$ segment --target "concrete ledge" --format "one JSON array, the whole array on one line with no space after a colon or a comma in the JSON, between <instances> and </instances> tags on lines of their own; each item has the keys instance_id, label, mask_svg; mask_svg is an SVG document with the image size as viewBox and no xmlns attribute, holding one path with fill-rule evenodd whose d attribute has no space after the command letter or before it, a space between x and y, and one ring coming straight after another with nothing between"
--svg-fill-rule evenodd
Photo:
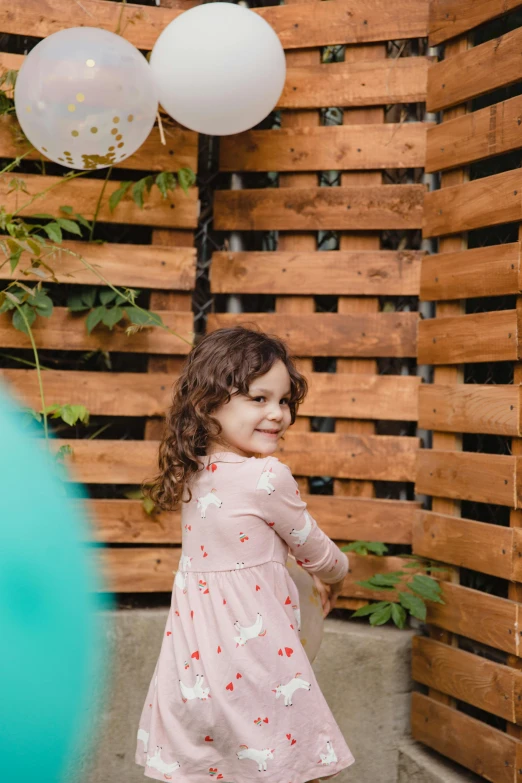
<instances>
[{"instance_id":1,"label":"concrete ledge","mask_svg":"<svg viewBox=\"0 0 522 783\"><path fill-rule=\"evenodd\" d=\"M398 771L397 783L483 783L484 778L476 775L465 768L449 760L437 752L417 742L411 740L399 746Z\"/></svg>"}]
</instances>

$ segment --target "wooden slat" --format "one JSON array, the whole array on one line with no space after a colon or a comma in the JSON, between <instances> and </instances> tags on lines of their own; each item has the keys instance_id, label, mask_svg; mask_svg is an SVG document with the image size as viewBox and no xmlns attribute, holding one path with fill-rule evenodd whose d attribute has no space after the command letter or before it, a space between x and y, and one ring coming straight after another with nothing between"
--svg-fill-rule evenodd
<instances>
[{"instance_id":1,"label":"wooden slat","mask_svg":"<svg viewBox=\"0 0 522 783\"><path fill-rule=\"evenodd\" d=\"M414 517L420 506L418 502L336 497L302 494L310 512L327 535L334 540L350 540L383 541L389 543L410 544L412 539L412 529ZM181 544L181 511L155 513L151 515L146 513L141 502L134 500L87 500L83 505L91 521L88 539L103 543L158 543Z\"/></svg>"},{"instance_id":2,"label":"wooden slat","mask_svg":"<svg viewBox=\"0 0 522 783\"><path fill-rule=\"evenodd\" d=\"M506 527L420 510L415 516L413 528L413 547L416 554L432 559L507 579L513 579L515 571L519 572L518 558L513 546L513 530Z\"/></svg>"},{"instance_id":3,"label":"wooden slat","mask_svg":"<svg viewBox=\"0 0 522 783\"><path fill-rule=\"evenodd\" d=\"M252 9L266 20L275 30L285 48L299 48L348 43L357 43L380 40L426 37L428 26L428 0L401 0L400 5L391 7L387 0L375 0L370 7L361 0L348 3L331 1L327 4L288 6ZM21 3L0 9L0 32L30 35L43 38L61 29L79 26L95 26L113 32L117 31L141 50L150 50L163 29L184 10L199 4L197 0L169 0L170 8L128 4L123 6L102 0L81 0L81 5L67 0L25 0Z\"/></svg>"},{"instance_id":4,"label":"wooden slat","mask_svg":"<svg viewBox=\"0 0 522 783\"><path fill-rule=\"evenodd\" d=\"M434 65L428 70L427 109L433 112L458 104L501 87L515 83L522 78L522 64L520 60L520 49L522 45L522 29L518 28L498 38L486 42Z\"/></svg>"},{"instance_id":5,"label":"wooden slat","mask_svg":"<svg viewBox=\"0 0 522 783\"><path fill-rule=\"evenodd\" d=\"M519 168L518 170L504 172L426 194L424 204L423 236L427 237L444 235L493 225L522 220L522 176Z\"/></svg>"},{"instance_id":6,"label":"wooden slat","mask_svg":"<svg viewBox=\"0 0 522 783\"><path fill-rule=\"evenodd\" d=\"M426 132L432 123L390 123L379 125L325 126L297 128L284 128L276 130L253 130L239 135L225 136L220 141L220 171L294 171L341 170L351 169L358 170L423 167L426 153Z\"/></svg>"},{"instance_id":7,"label":"wooden slat","mask_svg":"<svg viewBox=\"0 0 522 783\"><path fill-rule=\"evenodd\" d=\"M287 69L285 87L277 105L281 109L319 108L326 106L356 107L397 103L422 102L426 100L428 66L431 58L421 57L405 58L344 63L338 63L293 67Z\"/></svg>"},{"instance_id":8,"label":"wooden slat","mask_svg":"<svg viewBox=\"0 0 522 783\"><path fill-rule=\"evenodd\" d=\"M180 510L173 512L155 512L152 516L146 513L141 502L136 500L102 499L86 500L83 506L90 521L89 540L104 543L121 543L148 544L152 543L175 544L181 544L181 514Z\"/></svg>"},{"instance_id":9,"label":"wooden slat","mask_svg":"<svg viewBox=\"0 0 522 783\"><path fill-rule=\"evenodd\" d=\"M421 227L423 218L423 202L425 191L424 185L385 185L373 187L292 188L216 191L214 207L214 225L217 230L279 230L405 229Z\"/></svg>"},{"instance_id":10,"label":"wooden slat","mask_svg":"<svg viewBox=\"0 0 522 783\"><path fill-rule=\"evenodd\" d=\"M444 301L465 298L499 296L518 293L521 289L521 261L520 242L475 248L468 250L427 255L422 259L420 290L420 298L425 301Z\"/></svg>"},{"instance_id":11,"label":"wooden slat","mask_svg":"<svg viewBox=\"0 0 522 783\"><path fill-rule=\"evenodd\" d=\"M189 354L193 337L193 318L191 312L160 312L163 322L180 336L176 336L163 329L155 327L146 328L131 336L126 336L125 329L130 323L125 321L125 326L117 324L112 331L100 324L88 335L85 324L85 314L73 315L65 308L55 308L50 318L37 317L32 329L37 347L56 350L96 350L129 352L133 353L142 352L174 354ZM31 348L31 342L27 335L13 328L10 313L0 314L0 345L11 348Z\"/></svg>"},{"instance_id":12,"label":"wooden slat","mask_svg":"<svg viewBox=\"0 0 522 783\"><path fill-rule=\"evenodd\" d=\"M427 601L427 622L441 628L509 653L520 654L521 646L519 629L520 603L480 591L444 581L440 583L442 588L442 598L445 604Z\"/></svg>"},{"instance_id":13,"label":"wooden slat","mask_svg":"<svg viewBox=\"0 0 522 783\"><path fill-rule=\"evenodd\" d=\"M522 762L522 744L514 738L484 722L452 708L418 692L413 692L412 697L412 737L478 774L484 779L496 783L514 783L520 776L518 772Z\"/></svg>"},{"instance_id":14,"label":"wooden slat","mask_svg":"<svg viewBox=\"0 0 522 783\"><path fill-rule=\"evenodd\" d=\"M432 46L437 45L449 39L464 33L485 22L496 18L522 5L521 0L431 0L429 16L429 41Z\"/></svg>"},{"instance_id":15,"label":"wooden slat","mask_svg":"<svg viewBox=\"0 0 522 783\"><path fill-rule=\"evenodd\" d=\"M521 501L519 484L522 480L516 457L508 455L497 455L480 453L424 450L418 452L417 467L416 489L418 493L463 500L469 500L512 507L520 507Z\"/></svg>"},{"instance_id":16,"label":"wooden slat","mask_svg":"<svg viewBox=\"0 0 522 783\"><path fill-rule=\"evenodd\" d=\"M172 394L171 388L178 373L110 373L48 370L44 375L46 402L60 404L73 403L85 405L92 415L117 416L163 416L170 402ZM413 421L417 419L418 389L420 378L413 376L381 376L346 374L340 377L332 373L312 373L307 376L309 384L309 392L304 404L299 409L298 416L329 416L386 420ZM12 393L29 406L40 409L37 375L35 370L0 370L0 378L10 385Z\"/></svg>"},{"instance_id":17,"label":"wooden slat","mask_svg":"<svg viewBox=\"0 0 522 783\"><path fill-rule=\"evenodd\" d=\"M8 193L11 177L3 177L0 181L0 198L7 213L20 209L20 215L27 216L44 212L64 217L60 210L61 205L72 205L75 212L79 212L88 219L93 218L100 193L100 180L83 178L62 182L63 178L30 174L16 175L25 182L28 194L15 191ZM119 187L120 182L114 181L107 189L107 196L100 207L98 218L100 222L134 223L142 225L193 228L197 226L199 204L197 188L190 188L187 195L179 189L169 193L165 200L155 187L146 198L143 209L139 208L128 193L111 214L108 203L108 196ZM54 188L25 208L32 196L52 186Z\"/></svg>"},{"instance_id":18,"label":"wooden slat","mask_svg":"<svg viewBox=\"0 0 522 783\"><path fill-rule=\"evenodd\" d=\"M266 313L254 314L213 313L208 315L207 332L223 327L229 327L237 324L250 325L255 324L263 330L280 335L288 344L292 352L300 356L344 356L373 357L382 356L403 357L416 355L416 334L418 319L418 313L381 313L364 315L344 315L333 313L314 313L304 316Z\"/></svg>"},{"instance_id":19,"label":"wooden slat","mask_svg":"<svg viewBox=\"0 0 522 783\"><path fill-rule=\"evenodd\" d=\"M287 434L283 447L276 452L296 475L325 475L343 477L351 476L386 481L414 481L416 456L419 442L417 438L394 436L357 436L321 433L295 432ZM158 441L82 440L69 441L56 439L50 446L55 451L66 442L73 447L73 455L65 457L65 462L71 469L70 480L88 483L135 484L140 483L156 471Z\"/></svg>"},{"instance_id":20,"label":"wooden slat","mask_svg":"<svg viewBox=\"0 0 522 783\"><path fill-rule=\"evenodd\" d=\"M522 722L522 672L485 658L428 638L416 636L412 640L412 675L414 680L453 696L457 699L468 703L511 722Z\"/></svg>"},{"instance_id":21,"label":"wooden slat","mask_svg":"<svg viewBox=\"0 0 522 783\"><path fill-rule=\"evenodd\" d=\"M447 432L468 433L485 433L519 437L521 433L521 387L517 385L483 385L471 383L469 384L423 384L419 389L419 426L426 429Z\"/></svg>"},{"instance_id":22,"label":"wooden slat","mask_svg":"<svg viewBox=\"0 0 522 783\"><path fill-rule=\"evenodd\" d=\"M522 97L516 97L440 124L428 128L426 145L427 149L425 165L426 171L431 172L466 164L518 149L522 146L519 121L522 114Z\"/></svg>"},{"instance_id":23,"label":"wooden slat","mask_svg":"<svg viewBox=\"0 0 522 783\"><path fill-rule=\"evenodd\" d=\"M67 252L60 252L59 248L55 253L45 255L45 260L55 272L58 283L93 284L105 285L98 276L84 265L81 260L69 253L78 254L114 285L145 288L175 289L189 291L195 287L196 265L196 250L192 248L174 248L158 246L109 243L98 244L76 241L65 241L59 246ZM0 265L0 279L6 280L19 279L26 281L41 280L40 276L23 273L32 267L28 256L22 256L21 261L14 273L11 273L9 264Z\"/></svg>"},{"instance_id":24,"label":"wooden slat","mask_svg":"<svg viewBox=\"0 0 522 783\"><path fill-rule=\"evenodd\" d=\"M308 252L273 251L265 252L215 252L212 257L211 276L212 292L217 293L270 293L292 295L318 295L322 294L339 295L419 295L421 264L425 255L422 251L348 250L346 251Z\"/></svg>"},{"instance_id":25,"label":"wooden slat","mask_svg":"<svg viewBox=\"0 0 522 783\"><path fill-rule=\"evenodd\" d=\"M464 362L488 362L516 360L518 355L517 332L517 314L515 310L506 310L450 317L428 319L419 321L418 342L418 359L420 364L456 364Z\"/></svg>"},{"instance_id":26,"label":"wooden slat","mask_svg":"<svg viewBox=\"0 0 522 783\"><path fill-rule=\"evenodd\" d=\"M101 592L127 593L132 592L169 592L173 590L174 575L179 563L182 548L150 547L127 547L125 548L97 548L92 553L93 563L103 580Z\"/></svg>"},{"instance_id":27,"label":"wooden slat","mask_svg":"<svg viewBox=\"0 0 522 783\"><path fill-rule=\"evenodd\" d=\"M153 128L150 135L137 151L130 157L114 164L117 169L123 168L148 171L175 171L182 167L188 167L197 172L198 158L198 134L187 129L171 128L165 122L164 129L166 144L162 145L157 127ZM30 147L27 142L19 141L15 133L17 122L13 116L5 115L0 118L0 158L12 158L25 154ZM34 150L25 157L30 160L39 160L42 156L38 151ZM0 15L3 10L0 5Z\"/></svg>"}]
</instances>

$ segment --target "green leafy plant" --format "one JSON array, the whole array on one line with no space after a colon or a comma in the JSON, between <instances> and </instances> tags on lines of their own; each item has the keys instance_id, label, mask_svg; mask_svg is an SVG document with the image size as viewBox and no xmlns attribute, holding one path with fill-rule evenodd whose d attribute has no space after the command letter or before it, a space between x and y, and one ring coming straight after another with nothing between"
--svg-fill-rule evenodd
<instances>
[{"instance_id":1,"label":"green leafy plant","mask_svg":"<svg viewBox=\"0 0 522 783\"><path fill-rule=\"evenodd\" d=\"M145 311L135 306L135 301L140 292L134 289L124 289L124 296L113 290L93 286L85 289L79 293L72 294L68 297L67 306L71 312L89 311L86 321L86 326L89 333L100 323L112 330L115 325L127 317L133 326L128 328L127 333L133 333L138 330L132 327L143 328L153 326L161 326L163 322L159 315L150 311Z\"/></svg>"},{"instance_id":2,"label":"green leafy plant","mask_svg":"<svg viewBox=\"0 0 522 783\"><path fill-rule=\"evenodd\" d=\"M157 186L163 198L167 198L169 191L173 191L176 187L178 183L186 195L190 187L194 185L197 177L191 168L183 167L178 170L177 174L172 172L162 172L156 175L148 175L135 182L129 181L122 181L119 186L111 195L109 199L109 205L111 212L114 211L122 199L130 189L132 198L138 207L144 208L144 194L150 194L152 187Z\"/></svg>"},{"instance_id":3,"label":"green leafy plant","mask_svg":"<svg viewBox=\"0 0 522 783\"><path fill-rule=\"evenodd\" d=\"M155 505L153 501L150 497L145 496L141 488L136 489L131 489L125 492L124 495L127 499L138 500L142 501L142 506L144 510L148 515L152 515L155 509Z\"/></svg>"},{"instance_id":4,"label":"green leafy plant","mask_svg":"<svg viewBox=\"0 0 522 783\"><path fill-rule=\"evenodd\" d=\"M394 592L398 584L403 583L404 590L399 591L398 595L399 601L382 601L369 604L358 609L353 613L352 617L368 616L371 626L383 625L391 619L400 630L405 627L408 614L422 621L426 620L427 612L426 601L431 601L443 604L440 584L434 579L424 574L416 574L408 581L404 583L404 579L408 576L407 570L399 570L394 572L384 573L378 573L366 580L355 581L357 584L368 589L383 592ZM381 557L389 548L381 542L356 541L342 547L341 551L352 551L357 554L365 556L371 553ZM411 555L398 555L406 559L410 559L409 563L405 564L404 569L422 569L431 572L447 572L447 568L438 567L431 561Z\"/></svg>"},{"instance_id":5,"label":"green leafy plant","mask_svg":"<svg viewBox=\"0 0 522 783\"><path fill-rule=\"evenodd\" d=\"M31 288L22 283L18 283L7 290L0 292L0 313L13 311L12 320L12 325L20 331L29 334L29 329L38 315L48 318L52 315L53 309L53 302L47 294L46 290L39 284Z\"/></svg>"}]
</instances>

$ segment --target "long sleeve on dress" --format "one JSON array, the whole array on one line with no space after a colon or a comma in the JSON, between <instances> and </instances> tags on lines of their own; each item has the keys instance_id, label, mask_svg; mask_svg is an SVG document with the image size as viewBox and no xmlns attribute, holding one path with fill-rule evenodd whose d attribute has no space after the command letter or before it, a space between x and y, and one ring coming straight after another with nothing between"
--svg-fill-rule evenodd
<instances>
[{"instance_id":1,"label":"long sleeve on dress","mask_svg":"<svg viewBox=\"0 0 522 783\"><path fill-rule=\"evenodd\" d=\"M289 468L275 457L269 457L264 464L263 473L258 483L258 487L264 519L272 528L288 545L292 553L305 570L316 574L324 583L331 584L343 580L349 570L349 561L346 555L321 529L307 510L307 505L300 496L298 485Z\"/></svg>"}]
</instances>

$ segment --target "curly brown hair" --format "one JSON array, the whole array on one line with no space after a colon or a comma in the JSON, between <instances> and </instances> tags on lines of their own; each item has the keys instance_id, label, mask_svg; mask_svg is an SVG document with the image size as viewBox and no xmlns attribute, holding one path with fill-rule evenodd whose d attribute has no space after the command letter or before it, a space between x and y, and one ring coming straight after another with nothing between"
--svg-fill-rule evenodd
<instances>
[{"instance_id":1,"label":"curly brown hair","mask_svg":"<svg viewBox=\"0 0 522 783\"><path fill-rule=\"evenodd\" d=\"M172 510L181 502L190 502L192 495L189 484L191 480L203 467L197 458L206 454L208 443L219 438L222 431L221 424L210 414L219 407L229 402L233 394L247 394L251 381L268 372L277 360L281 360L289 371L291 391L289 401L292 425L295 421L298 408L308 392L307 380L296 368L294 359L285 343L277 336L241 326L217 329L206 335L191 351L174 386L172 403L166 414L165 430L159 449L159 472L151 482L142 484L143 494L151 499L159 510ZM181 499L185 486L190 494L186 500Z\"/></svg>"}]
</instances>

